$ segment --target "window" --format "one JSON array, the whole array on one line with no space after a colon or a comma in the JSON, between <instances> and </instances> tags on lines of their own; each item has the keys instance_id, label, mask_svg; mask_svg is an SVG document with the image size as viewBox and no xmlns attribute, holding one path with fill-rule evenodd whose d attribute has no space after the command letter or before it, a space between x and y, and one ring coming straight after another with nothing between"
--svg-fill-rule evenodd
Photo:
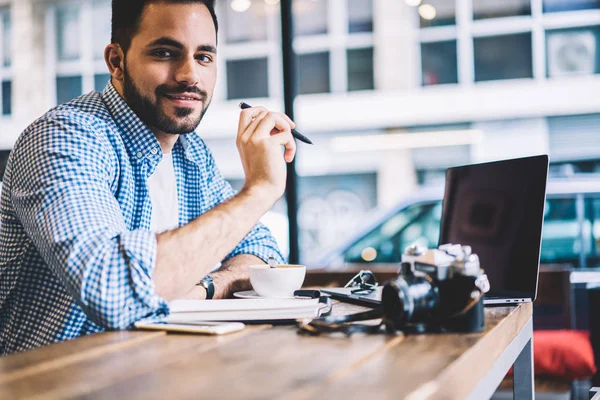
<instances>
[{"instance_id":1,"label":"window","mask_svg":"<svg viewBox=\"0 0 600 400\"><path fill-rule=\"evenodd\" d=\"M93 12L92 29L93 42L92 47L95 60L104 60L104 49L111 41L111 20L112 16L110 3L103 1L97 1L93 3L92 14Z\"/></svg>"},{"instance_id":2,"label":"window","mask_svg":"<svg viewBox=\"0 0 600 400\"><path fill-rule=\"evenodd\" d=\"M58 77L56 81L57 95L56 101L59 105L67 102L79 96L83 93L82 88L82 80L81 76L73 76L69 77Z\"/></svg>"},{"instance_id":3,"label":"window","mask_svg":"<svg viewBox=\"0 0 600 400\"><path fill-rule=\"evenodd\" d=\"M473 0L473 18L478 19L495 18L511 16L516 16L531 15L531 9L530 0L505 0L501 1L491 0Z\"/></svg>"},{"instance_id":4,"label":"window","mask_svg":"<svg viewBox=\"0 0 600 400\"><path fill-rule=\"evenodd\" d=\"M325 93L330 91L329 65L330 61L329 52L321 52L323 53L302 54L297 57L299 66L298 70L299 80L299 93L302 94Z\"/></svg>"},{"instance_id":5,"label":"window","mask_svg":"<svg viewBox=\"0 0 600 400\"><path fill-rule=\"evenodd\" d=\"M268 97L269 92L268 87L268 73L267 58L261 58L257 59L253 59L235 60L227 61L227 80L228 84L227 91L227 99L240 99L262 97Z\"/></svg>"},{"instance_id":6,"label":"window","mask_svg":"<svg viewBox=\"0 0 600 400\"><path fill-rule=\"evenodd\" d=\"M11 115L12 111L12 81L3 81L1 87L1 92L2 96L1 100L2 112L2 116L7 116Z\"/></svg>"},{"instance_id":7,"label":"window","mask_svg":"<svg viewBox=\"0 0 600 400\"><path fill-rule=\"evenodd\" d=\"M10 12L8 9L0 10L0 37L2 52L0 55L2 57L0 67L10 67L11 63L11 25Z\"/></svg>"},{"instance_id":8,"label":"window","mask_svg":"<svg viewBox=\"0 0 600 400\"><path fill-rule=\"evenodd\" d=\"M584 233L584 250L586 251L587 259L586 267L590 268L593 267L600 267L600 197L596 195L585 200L585 210Z\"/></svg>"},{"instance_id":9,"label":"window","mask_svg":"<svg viewBox=\"0 0 600 400\"><path fill-rule=\"evenodd\" d=\"M456 0L428 0L422 3L418 8L418 12L420 17L420 23L421 27L445 26L450 25L456 25Z\"/></svg>"},{"instance_id":10,"label":"window","mask_svg":"<svg viewBox=\"0 0 600 400\"><path fill-rule=\"evenodd\" d=\"M348 32L352 33L363 32L373 32L373 0L348 0Z\"/></svg>"},{"instance_id":11,"label":"window","mask_svg":"<svg viewBox=\"0 0 600 400\"><path fill-rule=\"evenodd\" d=\"M0 117L10 116L12 112L12 92L11 69L12 60L11 59L11 28L10 9L6 8L0 8Z\"/></svg>"},{"instance_id":12,"label":"window","mask_svg":"<svg viewBox=\"0 0 600 400\"><path fill-rule=\"evenodd\" d=\"M374 89L373 0L293 0L292 7L294 22L294 46L297 56L297 78L299 94L332 93ZM219 51L222 75L226 77L226 85L217 84L215 99L236 99L258 97L282 98L282 91L280 5L275 1L250 1L218 2L217 9L221 22Z\"/></svg>"},{"instance_id":13,"label":"window","mask_svg":"<svg viewBox=\"0 0 600 400\"><path fill-rule=\"evenodd\" d=\"M324 34L328 32L328 1L300 0L293 0L294 29L297 36L320 34Z\"/></svg>"},{"instance_id":14,"label":"window","mask_svg":"<svg viewBox=\"0 0 600 400\"><path fill-rule=\"evenodd\" d=\"M224 28L227 43L235 43L255 41L264 41L268 39L267 22L267 12L274 12L273 6L278 8L278 5L273 5L270 7L262 1L258 2L254 1L251 5L249 9L245 11L236 11L230 6L224 8L225 15Z\"/></svg>"},{"instance_id":15,"label":"window","mask_svg":"<svg viewBox=\"0 0 600 400\"><path fill-rule=\"evenodd\" d=\"M502 79L533 78L531 33L521 33L523 34L507 35L494 37L474 38L475 81L485 81Z\"/></svg>"},{"instance_id":16,"label":"window","mask_svg":"<svg viewBox=\"0 0 600 400\"><path fill-rule=\"evenodd\" d=\"M600 9L600 0L543 0L543 8L544 12L548 12L571 11L575 10L596 9Z\"/></svg>"},{"instance_id":17,"label":"window","mask_svg":"<svg viewBox=\"0 0 600 400\"><path fill-rule=\"evenodd\" d=\"M63 104L85 93L103 90L110 78L104 59L104 49L111 41L111 0L81 0L77 1L63 2L49 6L47 10L47 17L52 23L47 24L46 37L50 39L48 45L55 49L56 63L53 67L56 75L53 96L57 104Z\"/></svg>"},{"instance_id":18,"label":"window","mask_svg":"<svg viewBox=\"0 0 600 400\"><path fill-rule=\"evenodd\" d=\"M458 83L457 50L457 44L455 39L451 41L428 43L421 43L421 50L422 74L422 86L441 84L445 84Z\"/></svg>"},{"instance_id":19,"label":"window","mask_svg":"<svg viewBox=\"0 0 600 400\"><path fill-rule=\"evenodd\" d=\"M374 89L373 53L372 47L367 49L352 49L347 51L348 91L365 90L370 90Z\"/></svg>"},{"instance_id":20,"label":"window","mask_svg":"<svg viewBox=\"0 0 600 400\"><path fill-rule=\"evenodd\" d=\"M80 42L79 9L76 5L66 5L57 8L56 20L57 22L57 35L57 56L59 60L63 61L78 60L80 56Z\"/></svg>"},{"instance_id":21,"label":"window","mask_svg":"<svg viewBox=\"0 0 600 400\"><path fill-rule=\"evenodd\" d=\"M548 77L555 77L579 75L587 75L600 73L600 26L593 26L591 27L573 28L547 31L546 38L547 74Z\"/></svg>"}]
</instances>

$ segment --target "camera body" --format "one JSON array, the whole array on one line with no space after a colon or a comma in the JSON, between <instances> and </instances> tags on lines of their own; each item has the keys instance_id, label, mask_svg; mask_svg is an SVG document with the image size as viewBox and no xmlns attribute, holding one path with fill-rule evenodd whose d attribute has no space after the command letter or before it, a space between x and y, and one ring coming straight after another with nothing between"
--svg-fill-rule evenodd
<instances>
[{"instance_id":1,"label":"camera body","mask_svg":"<svg viewBox=\"0 0 600 400\"><path fill-rule=\"evenodd\" d=\"M470 246L446 244L430 251L412 244L404 252L398 278L386 283L382 293L382 304L385 324L388 331L442 332L446 331L457 332L481 332L485 328L483 296L489 289L489 281L480 265L478 256L472 253Z\"/></svg>"}]
</instances>

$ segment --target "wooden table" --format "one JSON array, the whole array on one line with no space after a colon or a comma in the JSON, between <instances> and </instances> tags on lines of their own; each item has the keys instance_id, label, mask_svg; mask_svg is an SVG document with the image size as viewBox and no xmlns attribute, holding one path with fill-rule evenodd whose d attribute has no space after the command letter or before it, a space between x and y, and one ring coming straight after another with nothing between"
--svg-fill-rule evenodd
<instances>
[{"instance_id":1,"label":"wooden table","mask_svg":"<svg viewBox=\"0 0 600 400\"><path fill-rule=\"evenodd\" d=\"M90 399L274 399L278 398L311 399L318 397L325 399L485 399L491 396L511 365L515 365L515 399L533 399L532 336L532 304L486 309L486 331L481 334L438 334L409 336L355 335L349 338L299 336L293 326L250 326L238 333L217 337L134 331L109 332L89 336L20 354L0 358L0 399L47 399L76 397ZM335 307L337 315L355 312L361 308L340 303Z\"/></svg>"}]
</instances>

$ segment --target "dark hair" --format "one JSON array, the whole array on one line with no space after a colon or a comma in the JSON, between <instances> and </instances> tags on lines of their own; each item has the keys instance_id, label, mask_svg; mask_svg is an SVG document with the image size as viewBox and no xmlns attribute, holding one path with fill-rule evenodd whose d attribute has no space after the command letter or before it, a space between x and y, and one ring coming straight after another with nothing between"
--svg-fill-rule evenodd
<instances>
[{"instance_id":1,"label":"dark hair","mask_svg":"<svg viewBox=\"0 0 600 400\"><path fill-rule=\"evenodd\" d=\"M218 22L215 10L215 0L112 0L112 33L111 42L114 44L119 44L126 54L131 44L132 37L138 32L141 16L146 6L152 3L164 2L165 3L190 4L198 3L203 4L208 8L214 23L216 32L218 32Z\"/></svg>"}]
</instances>

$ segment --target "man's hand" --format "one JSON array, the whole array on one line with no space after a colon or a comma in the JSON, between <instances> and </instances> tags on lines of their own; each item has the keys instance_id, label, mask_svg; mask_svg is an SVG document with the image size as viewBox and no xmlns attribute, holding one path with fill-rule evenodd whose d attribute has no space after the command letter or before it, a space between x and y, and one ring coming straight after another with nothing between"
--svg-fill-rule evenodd
<instances>
[{"instance_id":1,"label":"man's hand","mask_svg":"<svg viewBox=\"0 0 600 400\"><path fill-rule=\"evenodd\" d=\"M284 114L271 112L263 107L252 107L241 111L237 139L237 145L245 172L246 180L243 190L250 191L258 190L262 196L267 196L267 201L274 203L284 194L287 173L286 162L292 162L296 153L296 143L290 131L296 126L292 120ZM285 146L285 153L282 158L281 146Z\"/></svg>"},{"instance_id":2,"label":"man's hand","mask_svg":"<svg viewBox=\"0 0 600 400\"><path fill-rule=\"evenodd\" d=\"M215 293L213 299L231 298L235 292L252 289L249 279L248 265L264 264L264 261L255 256L247 254L241 254L233 257L224 262L217 272L211 273L214 281ZM206 299L206 290L202 285L197 285L181 298L191 300L202 300Z\"/></svg>"}]
</instances>

